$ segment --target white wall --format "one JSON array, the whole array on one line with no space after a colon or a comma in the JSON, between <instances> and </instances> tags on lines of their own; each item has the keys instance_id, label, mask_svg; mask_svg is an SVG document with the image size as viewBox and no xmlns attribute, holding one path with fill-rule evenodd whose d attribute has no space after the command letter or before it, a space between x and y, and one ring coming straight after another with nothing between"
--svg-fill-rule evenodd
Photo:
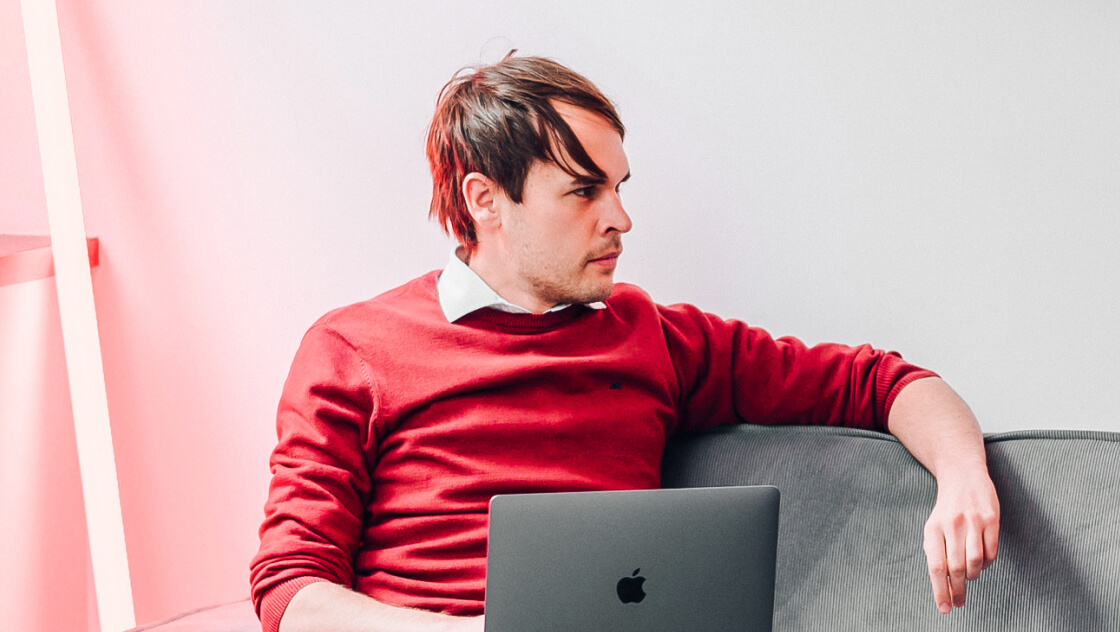
<instances>
[{"instance_id":1,"label":"white wall","mask_svg":"<svg viewBox=\"0 0 1120 632\"><path fill-rule=\"evenodd\" d=\"M1120 5L1109 2L1053 3L996 1L923 3L721 2L239 2L182 0L162 3L76 2L59 4L83 197L90 234L101 237L102 257L95 281L139 620L245 595L265 491L277 396L298 340L311 321L330 308L368 297L444 264L450 244L425 217L431 189L421 142L438 90L460 65L499 59L509 47L553 57L588 75L614 98L629 129L626 144L634 176L623 194L635 222L619 272L664 302L690 301L719 314L813 341L873 342L941 372L973 405L986 432L1028 428L1118 429L1120 354L1120 262L1111 250L1120 240ZM0 99L0 131L19 126L2 150L5 165L36 161L24 78L5 59L4 76L17 77ZM45 227L35 168L20 167L0 191L0 233ZM0 0L4 20L18 15L18 1Z\"/></svg>"},{"instance_id":2,"label":"white wall","mask_svg":"<svg viewBox=\"0 0 1120 632\"><path fill-rule=\"evenodd\" d=\"M625 196L636 223L619 276L645 285L660 301L691 301L713 311L812 341L874 342L939 371L971 401L987 432L1032 427L1119 429L1120 389L1110 388L1120 362L1120 264L1112 249L1120 238L1120 5L989 2L907 3L731 2L573 2L557 3L427 3L423 9L292 4L263 20L257 6L225 17L246 28L225 33L231 83L248 87L235 99L256 143L268 143L289 177L280 208L293 223L315 222L297 233L307 255L304 290L326 304L380 290L442 263L445 247L421 221L429 195L420 142L437 88L463 63L497 59L510 47L554 57L591 76L616 100L629 129L627 148L635 172ZM278 230L274 206L266 216L230 220Z\"/></svg>"}]
</instances>

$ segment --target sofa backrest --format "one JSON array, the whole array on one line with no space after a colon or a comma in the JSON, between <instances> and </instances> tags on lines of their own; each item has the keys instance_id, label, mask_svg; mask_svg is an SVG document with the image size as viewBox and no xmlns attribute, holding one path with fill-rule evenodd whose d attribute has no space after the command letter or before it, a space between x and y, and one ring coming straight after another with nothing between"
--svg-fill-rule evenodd
<instances>
[{"instance_id":1,"label":"sofa backrest","mask_svg":"<svg viewBox=\"0 0 1120 632\"><path fill-rule=\"evenodd\" d=\"M1120 433L1052 431L1015 432L986 436L989 467L1000 499L1002 513L999 560L970 585L966 607L941 616L934 607L921 545L922 529L937 493L932 476L889 434L834 428L766 427L745 425L673 438L666 452L662 485L670 487L753 484L774 484L782 492L774 629L782 631L952 630L1025 630L1087 632L1120 630ZM249 601L203 609L135 629L165 632L252 632L260 629Z\"/></svg>"},{"instance_id":2,"label":"sofa backrest","mask_svg":"<svg viewBox=\"0 0 1120 632\"><path fill-rule=\"evenodd\" d=\"M743 425L673 438L664 458L663 486L672 487L754 484L774 484L782 493L774 630L1097 630L1120 630L1120 432L1025 431L986 436L989 467L1002 507L998 561L969 585L966 607L940 616L933 601L922 544L922 529L935 500L934 478L890 435L850 429L793 427L766 427Z\"/></svg>"}]
</instances>

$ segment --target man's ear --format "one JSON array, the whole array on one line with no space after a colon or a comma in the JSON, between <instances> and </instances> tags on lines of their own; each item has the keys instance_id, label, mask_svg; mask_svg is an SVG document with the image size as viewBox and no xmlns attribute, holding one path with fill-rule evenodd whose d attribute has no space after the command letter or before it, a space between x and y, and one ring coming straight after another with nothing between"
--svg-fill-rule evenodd
<instances>
[{"instance_id":1,"label":"man's ear","mask_svg":"<svg viewBox=\"0 0 1120 632\"><path fill-rule=\"evenodd\" d=\"M477 172L471 172L464 177L462 188L462 193L468 212L478 228L484 231L501 226L501 215L498 203L501 196L501 190L491 179Z\"/></svg>"}]
</instances>

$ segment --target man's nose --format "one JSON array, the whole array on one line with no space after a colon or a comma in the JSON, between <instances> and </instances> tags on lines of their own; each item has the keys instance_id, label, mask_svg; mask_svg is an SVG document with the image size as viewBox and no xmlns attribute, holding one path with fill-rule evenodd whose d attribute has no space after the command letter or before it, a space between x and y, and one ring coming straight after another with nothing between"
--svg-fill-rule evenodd
<instances>
[{"instance_id":1,"label":"man's nose","mask_svg":"<svg viewBox=\"0 0 1120 632\"><path fill-rule=\"evenodd\" d=\"M626 233L630 231L632 227L632 220L624 208L620 196L618 192L612 192L603 200L606 207L603 212L604 232L617 231L621 233Z\"/></svg>"}]
</instances>

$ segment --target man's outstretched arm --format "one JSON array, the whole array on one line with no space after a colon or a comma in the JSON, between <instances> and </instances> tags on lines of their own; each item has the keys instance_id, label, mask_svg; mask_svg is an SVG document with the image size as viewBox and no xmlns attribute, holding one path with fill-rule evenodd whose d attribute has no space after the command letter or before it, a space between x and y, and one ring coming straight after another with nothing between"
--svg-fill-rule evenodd
<instances>
[{"instance_id":1,"label":"man's outstretched arm","mask_svg":"<svg viewBox=\"0 0 1120 632\"><path fill-rule=\"evenodd\" d=\"M888 429L937 480L936 504L924 528L924 545L935 602L942 614L965 604L966 580L975 580L997 557L1000 511L998 498L988 472L982 435L975 417L965 402L941 378L927 377L913 381L901 390L894 401L888 416Z\"/></svg>"},{"instance_id":2,"label":"man's outstretched arm","mask_svg":"<svg viewBox=\"0 0 1120 632\"><path fill-rule=\"evenodd\" d=\"M320 632L324 630L335 632L483 632L483 617L456 617L418 610L388 605L330 582L315 582L300 589L289 602L280 623L280 632Z\"/></svg>"}]
</instances>

